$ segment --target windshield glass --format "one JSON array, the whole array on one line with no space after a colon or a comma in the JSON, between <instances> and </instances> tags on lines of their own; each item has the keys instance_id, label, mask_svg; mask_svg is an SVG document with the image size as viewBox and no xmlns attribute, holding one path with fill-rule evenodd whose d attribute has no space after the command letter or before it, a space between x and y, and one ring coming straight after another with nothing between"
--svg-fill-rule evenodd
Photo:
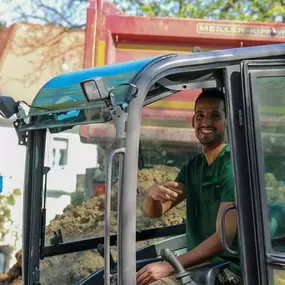
<instances>
[{"instance_id":1,"label":"windshield glass","mask_svg":"<svg viewBox=\"0 0 285 285\"><path fill-rule=\"evenodd\" d=\"M106 176L106 155L113 149L116 142L115 135L115 126L111 123L106 125L111 131L107 134L108 139L104 141L104 136L100 137L103 132L98 131L97 144L90 144L86 138L88 137L87 126L76 127L71 130L67 130L61 133L55 134L48 133L46 142L45 165L51 168L47 176L46 203L46 223L45 246L54 246L56 243L55 232L60 230L62 235L62 241L58 244L84 240L89 238L102 237L104 234L104 196ZM60 284L65 285L76 284L82 279L103 266L103 258L98 254L96 249L92 250L64 254L51 257L47 257L41 261L41 282L44 284ZM113 191L116 192L118 185L119 166L118 161L115 160L113 172ZM116 214L113 206L111 217L114 225L112 234L116 234ZM74 247L69 250L74 252Z\"/></svg>"},{"instance_id":2,"label":"windshield glass","mask_svg":"<svg viewBox=\"0 0 285 285\"><path fill-rule=\"evenodd\" d=\"M156 184L160 184L175 179L179 170L188 160L192 156L201 150L192 125L192 119L194 112L194 102L197 96L202 91L199 89L188 91L182 91L146 106L142 111L142 117L140 141L138 173L138 182L137 187L138 191L137 200L137 230L140 231L147 229L159 228L181 224L185 224L186 212L185 201L180 204L159 218L151 218L146 216L144 209L144 201L151 187ZM164 238L141 243L144 245L153 243ZM171 235L175 235L174 231Z\"/></svg>"}]
</instances>

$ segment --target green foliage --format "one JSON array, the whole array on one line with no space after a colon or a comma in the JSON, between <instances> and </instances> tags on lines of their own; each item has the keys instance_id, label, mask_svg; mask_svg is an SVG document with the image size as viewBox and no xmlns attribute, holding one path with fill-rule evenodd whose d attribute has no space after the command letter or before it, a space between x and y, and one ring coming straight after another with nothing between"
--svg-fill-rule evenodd
<instances>
[{"instance_id":1,"label":"green foliage","mask_svg":"<svg viewBox=\"0 0 285 285\"><path fill-rule=\"evenodd\" d=\"M21 190L19 189L14 189L14 190L11 195L6 195L0 194L0 243L4 241L5 236L9 233L10 233L10 228L13 223L12 219L11 218L11 206L15 206L15 200L16 196L20 196L21 194Z\"/></svg>"},{"instance_id":2,"label":"green foliage","mask_svg":"<svg viewBox=\"0 0 285 285\"><path fill-rule=\"evenodd\" d=\"M202 0L179 0L175 1L169 0L127 0L123 1L119 0L112 1L127 14L147 16L177 17L181 18L204 19L213 19L250 21L273 22L284 22L285 10L285 2L281 1L271 0L214 0L210 1Z\"/></svg>"},{"instance_id":3,"label":"green foliage","mask_svg":"<svg viewBox=\"0 0 285 285\"><path fill-rule=\"evenodd\" d=\"M18 188L17 188L13 190L13 195L16 196L20 196L22 194L20 189Z\"/></svg>"},{"instance_id":4,"label":"green foliage","mask_svg":"<svg viewBox=\"0 0 285 285\"><path fill-rule=\"evenodd\" d=\"M71 194L71 204L74 206L78 206L82 205L85 200L86 196L85 198L85 192L80 190L77 190Z\"/></svg>"},{"instance_id":5,"label":"green foliage","mask_svg":"<svg viewBox=\"0 0 285 285\"><path fill-rule=\"evenodd\" d=\"M266 173L265 176L265 184L267 195L267 200L270 202L276 202L274 201L281 203L285 205L284 182L285 181L278 181L274 175L273 173Z\"/></svg>"},{"instance_id":6,"label":"green foliage","mask_svg":"<svg viewBox=\"0 0 285 285\"><path fill-rule=\"evenodd\" d=\"M112 2L125 13L131 15L170 17L197 19L230 20L269 22L285 22L284 18L285 14L285 1L281 0L187 0L106 0ZM86 10L90 0L82 0L78 1L70 0L49 1L43 0L35 0L30 3L29 9L24 9L22 5L16 5L13 11L16 16L17 21L19 20L31 22L36 22L47 25L52 24L68 28L81 28L85 26L86 20ZM3 0L8 4L12 0Z\"/></svg>"},{"instance_id":7,"label":"green foliage","mask_svg":"<svg viewBox=\"0 0 285 285\"><path fill-rule=\"evenodd\" d=\"M170 17L197 19L230 20L269 22L285 22L284 18L285 14L285 2L281 0L186 0L106 0L112 2L125 13L131 15ZM16 5L13 11L14 15L19 15L14 18L22 21L35 22L48 25L52 24L68 28L81 28L85 26L86 20L86 11L90 0L82 0L78 1L70 0L49 1L43 0L33 0L28 9L24 9L22 5ZM7 3L12 0L4 0Z\"/></svg>"}]
</instances>

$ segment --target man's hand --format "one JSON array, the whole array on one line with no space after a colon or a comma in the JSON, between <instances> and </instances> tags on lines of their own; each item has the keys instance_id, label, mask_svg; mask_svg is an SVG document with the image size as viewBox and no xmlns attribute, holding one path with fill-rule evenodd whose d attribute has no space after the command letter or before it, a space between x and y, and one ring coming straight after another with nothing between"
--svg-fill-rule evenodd
<instances>
[{"instance_id":1,"label":"man's hand","mask_svg":"<svg viewBox=\"0 0 285 285\"><path fill-rule=\"evenodd\" d=\"M166 212L177 205L185 199L184 184L173 181L169 181L159 185L155 185L151 187L148 194L145 199L144 208L146 215L152 218L158 218Z\"/></svg>"},{"instance_id":2,"label":"man's hand","mask_svg":"<svg viewBox=\"0 0 285 285\"><path fill-rule=\"evenodd\" d=\"M174 181L168 181L170 182L166 182L160 185L156 185L151 188L148 194L153 200L160 201L163 203L167 202L168 201L175 201L180 194L181 196L183 190L181 185Z\"/></svg>"},{"instance_id":3,"label":"man's hand","mask_svg":"<svg viewBox=\"0 0 285 285\"><path fill-rule=\"evenodd\" d=\"M175 272L174 268L167 262L156 262L147 265L137 272L137 280L138 284L142 285L146 285L150 284L155 281L159 280L164 277L168 276Z\"/></svg>"}]
</instances>

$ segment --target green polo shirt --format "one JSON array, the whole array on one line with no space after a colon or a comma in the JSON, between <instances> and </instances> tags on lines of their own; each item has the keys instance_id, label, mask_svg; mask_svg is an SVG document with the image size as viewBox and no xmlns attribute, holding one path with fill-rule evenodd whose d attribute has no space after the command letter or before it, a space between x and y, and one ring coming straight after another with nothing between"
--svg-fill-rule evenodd
<instances>
[{"instance_id":1,"label":"green polo shirt","mask_svg":"<svg viewBox=\"0 0 285 285\"><path fill-rule=\"evenodd\" d=\"M221 201L222 202L228 202L235 201L234 186L230 153L230 146L226 145L219 154L213 163L209 166L203 153L197 155L188 161L189 162L181 168L177 176L176 181L183 183L186 187L187 211L186 228L187 250L191 250L197 246L202 242L216 232L216 219ZM232 261L229 269L236 273L240 274L240 262L238 256L233 256L226 252L224 252L211 260L214 262L223 260ZM238 241L236 236L230 248L234 250L238 250Z\"/></svg>"}]
</instances>

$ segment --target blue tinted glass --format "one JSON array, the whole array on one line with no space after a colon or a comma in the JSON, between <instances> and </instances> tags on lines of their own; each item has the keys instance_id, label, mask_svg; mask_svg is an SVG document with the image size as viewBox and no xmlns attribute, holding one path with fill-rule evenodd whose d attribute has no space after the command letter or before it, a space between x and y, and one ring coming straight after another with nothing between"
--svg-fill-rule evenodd
<instances>
[{"instance_id":1,"label":"blue tinted glass","mask_svg":"<svg viewBox=\"0 0 285 285\"><path fill-rule=\"evenodd\" d=\"M115 86L122 83L128 83L140 70L155 58L146 58L148 59L139 60L123 63L94 68L86 69L57 76L44 85L35 98L32 104L32 107L28 116L35 116L35 115L52 113L60 111L75 109L84 109L89 106L98 107L99 108L103 106L103 102L88 102L81 89L80 82L95 77L104 77L107 79L109 87ZM126 87L117 89L115 94L117 103L124 100L124 95Z\"/></svg>"}]
</instances>

